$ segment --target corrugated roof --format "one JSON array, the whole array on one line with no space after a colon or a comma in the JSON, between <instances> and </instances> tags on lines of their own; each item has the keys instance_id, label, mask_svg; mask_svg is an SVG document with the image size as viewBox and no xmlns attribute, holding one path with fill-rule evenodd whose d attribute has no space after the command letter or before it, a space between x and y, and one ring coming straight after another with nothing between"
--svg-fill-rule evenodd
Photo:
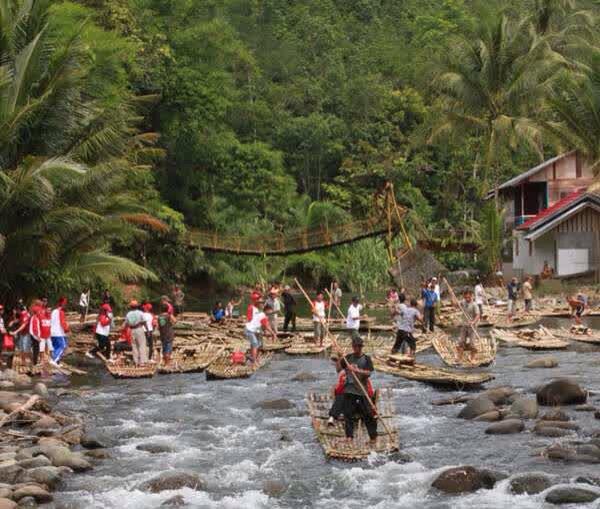
<instances>
[{"instance_id":1,"label":"corrugated roof","mask_svg":"<svg viewBox=\"0 0 600 509\"><path fill-rule=\"evenodd\" d=\"M539 223L561 212L577 201L582 196L586 193L586 189L582 188L569 194L550 207L541 211L538 215L531 218L526 221L516 229L521 230L528 230L535 227Z\"/></svg>"},{"instance_id":2,"label":"corrugated roof","mask_svg":"<svg viewBox=\"0 0 600 509\"><path fill-rule=\"evenodd\" d=\"M575 150L556 156L544 162L509 180L502 184L498 188L499 190L506 189L514 186L534 175L548 166L562 159L575 153L576 151Z\"/></svg>"}]
</instances>

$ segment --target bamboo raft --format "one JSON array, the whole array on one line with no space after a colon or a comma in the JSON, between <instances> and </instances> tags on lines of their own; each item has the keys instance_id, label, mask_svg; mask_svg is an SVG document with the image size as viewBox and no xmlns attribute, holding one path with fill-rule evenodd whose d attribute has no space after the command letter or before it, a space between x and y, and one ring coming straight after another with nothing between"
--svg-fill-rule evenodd
<instances>
[{"instance_id":1,"label":"bamboo raft","mask_svg":"<svg viewBox=\"0 0 600 509\"><path fill-rule=\"evenodd\" d=\"M195 373L203 371L222 354L226 347L210 343L206 343L195 347L185 347L177 349L173 354L171 361L168 365L159 364L158 368L158 372L162 374L185 373Z\"/></svg>"},{"instance_id":2,"label":"bamboo raft","mask_svg":"<svg viewBox=\"0 0 600 509\"><path fill-rule=\"evenodd\" d=\"M569 346L569 342L558 338L549 330L542 326L537 329L523 329L516 331L506 331L495 329L491 330L491 335L498 341L500 341L531 350L556 350L565 349Z\"/></svg>"},{"instance_id":3,"label":"bamboo raft","mask_svg":"<svg viewBox=\"0 0 600 509\"><path fill-rule=\"evenodd\" d=\"M34 376L62 374L68 376L74 374L84 375L88 372L74 367L62 361L59 367L48 363L45 367L38 363L33 366L30 364L22 365L19 354L13 354L12 369L18 373Z\"/></svg>"},{"instance_id":4,"label":"bamboo raft","mask_svg":"<svg viewBox=\"0 0 600 509\"><path fill-rule=\"evenodd\" d=\"M327 425L328 413L333 401L333 396L329 394L308 393L307 398L308 408L314 430L327 458L351 462L365 460L372 453L388 454L399 450L399 438L397 430L393 430L390 436L387 432L379 421L375 444L371 444L364 423L359 422L354 431L354 439L349 443L345 438L343 422L338 420L332 427ZM377 402L379 420L384 419L391 429L395 412L391 389L384 389L379 391Z\"/></svg>"},{"instance_id":5,"label":"bamboo raft","mask_svg":"<svg viewBox=\"0 0 600 509\"><path fill-rule=\"evenodd\" d=\"M492 374L479 372L463 372L440 368L425 364L417 364L411 365L395 363L389 360L389 357L383 357L375 356L373 360L374 367L377 371L424 383L438 387L449 387L461 390L468 388L475 388L496 378Z\"/></svg>"},{"instance_id":6,"label":"bamboo raft","mask_svg":"<svg viewBox=\"0 0 600 509\"><path fill-rule=\"evenodd\" d=\"M495 323L495 329L515 329L525 327L529 327L535 325L539 321L537 318L525 317L513 317L513 321L510 321L506 318L499 320Z\"/></svg>"},{"instance_id":7,"label":"bamboo raft","mask_svg":"<svg viewBox=\"0 0 600 509\"><path fill-rule=\"evenodd\" d=\"M293 342L293 338L291 336L283 337L279 336L275 342L271 339L267 340L266 338L263 338L261 348L264 352L284 350L292 346Z\"/></svg>"},{"instance_id":8,"label":"bamboo raft","mask_svg":"<svg viewBox=\"0 0 600 509\"><path fill-rule=\"evenodd\" d=\"M106 367L110 374L115 378L123 379L130 378L132 379L137 378L150 378L156 375L158 367L157 363L151 363L141 366L137 366L130 364L120 364L114 363L110 362L105 362Z\"/></svg>"},{"instance_id":9,"label":"bamboo raft","mask_svg":"<svg viewBox=\"0 0 600 509\"><path fill-rule=\"evenodd\" d=\"M325 338L322 345L320 345L313 340L300 336L292 340L292 344L284 350L286 354L293 355L317 355L325 352L331 348L331 342L326 339Z\"/></svg>"},{"instance_id":10,"label":"bamboo raft","mask_svg":"<svg viewBox=\"0 0 600 509\"><path fill-rule=\"evenodd\" d=\"M557 337L567 340L571 340L593 344L600 344L600 331L595 331L587 327L578 325L573 325L570 329L560 328L554 332Z\"/></svg>"},{"instance_id":11,"label":"bamboo raft","mask_svg":"<svg viewBox=\"0 0 600 509\"><path fill-rule=\"evenodd\" d=\"M229 354L223 354L208 366L206 370L206 380L220 380L240 378L247 378L251 376L270 361L273 355L270 351L259 355L257 363L251 364L232 364L230 358Z\"/></svg>"},{"instance_id":12,"label":"bamboo raft","mask_svg":"<svg viewBox=\"0 0 600 509\"><path fill-rule=\"evenodd\" d=\"M463 351L462 360L458 348L459 340L453 340L446 334L436 334L432 339L433 346L444 362L447 366L456 367L469 368L473 367L488 366L494 361L497 350L497 345L496 340L492 337L482 336L473 334L471 342L475 349L475 355L471 361L471 352L467 350Z\"/></svg>"}]
</instances>

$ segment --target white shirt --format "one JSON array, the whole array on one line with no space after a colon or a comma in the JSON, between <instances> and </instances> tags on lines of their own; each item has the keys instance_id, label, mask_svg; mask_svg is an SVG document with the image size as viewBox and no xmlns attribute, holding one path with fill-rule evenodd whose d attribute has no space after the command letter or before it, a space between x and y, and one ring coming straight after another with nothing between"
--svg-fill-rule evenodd
<instances>
[{"instance_id":1,"label":"white shirt","mask_svg":"<svg viewBox=\"0 0 600 509\"><path fill-rule=\"evenodd\" d=\"M256 333L260 331L262 327L261 322L266 318L266 314L261 311L257 312L254 312L251 320L246 323L245 327L249 332Z\"/></svg>"},{"instance_id":2,"label":"white shirt","mask_svg":"<svg viewBox=\"0 0 600 509\"><path fill-rule=\"evenodd\" d=\"M62 337L67 336L61 324L60 317L61 308L54 308L51 313L51 337Z\"/></svg>"},{"instance_id":3,"label":"white shirt","mask_svg":"<svg viewBox=\"0 0 600 509\"><path fill-rule=\"evenodd\" d=\"M110 323L105 326L101 325L100 321L97 322L95 333L104 336L109 336L111 324ZM113 317L112 313L108 313L108 317L110 318L111 322Z\"/></svg>"},{"instance_id":4,"label":"white shirt","mask_svg":"<svg viewBox=\"0 0 600 509\"><path fill-rule=\"evenodd\" d=\"M436 283L434 286L434 291L437 295L438 299L438 301L441 301L441 294L440 285Z\"/></svg>"},{"instance_id":5,"label":"white shirt","mask_svg":"<svg viewBox=\"0 0 600 509\"><path fill-rule=\"evenodd\" d=\"M314 301L313 304L314 309L313 314L313 321L315 322L319 322L324 319L325 319L326 315L325 310L325 301Z\"/></svg>"},{"instance_id":6,"label":"white shirt","mask_svg":"<svg viewBox=\"0 0 600 509\"><path fill-rule=\"evenodd\" d=\"M80 297L79 306L86 307L88 306L88 297L87 293L82 293Z\"/></svg>"},{"instance_id":7,"label":"white shirt","mask_svg":"<svg viewBox=\"0 0 600 509\"><path fill-rule=\"evenodd\" d=\"M146 324L146 328L148 332L152 332L153 330L153 317L152 313L148 312L143 312L143 314L144 320Z\"/></svg>"},{"instance_id":8,"label":"white shirt","mask_svg":"<svg viewBox=\"0 0 600 509\"><path fill-rule=\"evenodd\" d=\"M482 284L477 284L474 288L475 299L475 303L478 305L483 305L484 303L485 292Z\"/></svg>"},{"instance_id":9,"label":"white shirt","mask_svg":"<svg viewBox=\"0 0 600 509\"><path fill-rule=\"evenodd\" d=\"M355 305L351 304L348 309L347 316L346 325L347 329L354 330L359 330L360 326L360 318L361 312L363 308L361 304Z\"/></svg>"}]
</instances>

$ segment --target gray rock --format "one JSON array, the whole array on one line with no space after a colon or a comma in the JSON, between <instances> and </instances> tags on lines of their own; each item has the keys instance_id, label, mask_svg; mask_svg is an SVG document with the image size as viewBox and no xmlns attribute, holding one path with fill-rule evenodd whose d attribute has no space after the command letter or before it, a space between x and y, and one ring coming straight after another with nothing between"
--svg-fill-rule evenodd
<instances>
[{"instance_id":1,"label":"gray rock","mask_svg":"<svg viewBox=\"0 0 600 509\"><path fill-rule=\"evenodd\" d=\"M516 393L515 389L509 386L502 386L500 387L492 388L485 391L481 393L479 397L488 399L495 405L503 405L507 403L511 397L513 397Z\"/></svg>"},{"instance_id":2,"label":"gray rock","mask_svg":"<svg viewBox=\"0 0 600 509\"><path fill-rule=\"evenodd\" d=\"M0 389L11 389L15 387L15 385L12 381L4 380L2 381L0 381Z\"/></svg>"},{"instance_id":3,"label":"gray rock","mask_svg":"<svg viewBox=\"0 0 600 509\"><path fill-rule=\"evenodd\" d=\"M501 412L497 410L493 410L493 411L485 413L474 418L473 421L484 422L496 422L501 420L502 416Z\"/></svg>"},{"instance_id":4,"label":"gray rock","mask_svg":"<svg viewBox=\"0 0 600 509\"><path fill-rule=\"evenodd\" d=\"M108 444L100 437L96 434L89 432L83 434L80 441L81 446L87 449L102 449L106 448Z\"/></svg>"},{"instance_id":5,"label":"gray rock","mask_svg":"<svg viewBox=\"0 0 600 509\"><path fill-rule=\"evenodd\" d=\"M17 507L17 503L7 498L0 498L0 509L14 509Z\"/></svg>"},{"instance_id":6,"label":"gray rock","mask_svg":"<svg viewBox=\"0 0 600 509\"><path fill-rule=\"evenodd\" d=\"M8 412L13 410L15 405L19 406L26 402L27 397L12 391L0 391L0 408L5 411Z\"/></svg>"},{"instance_id":7,"label":"gray rock","mask_svg":"<svg viewBox=\"0 0 600 509\"><path fill-rule=\"evenodd\" d=\"M56 467L50 466L45 466L31 469L26 471L22 478L22 482L33 482L46 485L51 489L55 489L61 481L62 477L60 470Z\"/></svg>"},{"instance_id":8,"label":"gray rock","mask_svg":"<svg viewBox=\"0 0 600 509\"><path fill-rule=\"evenodd\" d=\"M206 483L196 474L178 470L172 470L164 472L145 482L140 485L139 490L146 491L153 493L157 493L168 490L178 490L186 487L200 492L206 488Z\"/></svg>"},{"instance_id":9,"label":"gray rock","mask_svg":"<svg viewBox=\"0 0 600 509\"><path fill-rule=\"evenodd\" d=\"M568 486L566 487L557 487L551 490L546 496L545 501L555 505L572 504L583 504L592 502L600 497L600 493L580 487L574 487Z\"/></svg>"},{"instance_id":10,"label":"gray rock","mask_svg":"<svg viewBox=\"0 0 600 509\"><path fill-rule=\"evenodd\" d=\"M10 484L14 484L21 475L24 469L21 467L13 460L12 462L6 462L2 465L0 465L0 482Z\"/></svg>"},{"instance_id":11,"label":"gray rock","mask_svg":"<svg viewBox=\"0 0 600 509\"><path fill-rule=\"evenodd\" d=\"M534 431L536 435L541 436L547 437L556 438L567 436L572 434L573 432L570 430L552 427L550 426L543 426L545 427L535 428Z\"/></svg>"},{"instance_id":12,"label":"gray rock","mask_svg":"<svg viewBox=\"0 0 600 509\"><path fill-rule=\"evenodd\" d=\"M55 419L48 415L44 415L33 424L32 429L36 430L47 429L56 429L60 427L59 423Z\"/></svg>"},{"instance_id":13,"label":"gray rock","mask_svg":"<svg viewBox=\"0 0 600 509\"><path fill-rule=\"evenodd\" d=\"M578 405L573 409L577 412L594 412L597 410L596 407L590 404L586 404L582 405Z\"/></svg>"},{"instance_id":14,"label":"gray rock","mask_svg":"<svg viewBox=\"0 0 600 509\"><path fill-rule=\"evenodd\" d=\"M553 484L552 479L547 475L543 473L539 473L527 473L518 475L510 480L510 490L515 494L525 494L534 495L546 490Z\"/></svg>"},{"instance_id":15,"label":"gray rock","mask_svg":"<svg viewBox=\"0 0 600 509\"><path fill-rule=\"evenodd\" d=\"M263 492L270 497L279 497L283 495L287 491L288 487L285 483L277 480L267 480L263 482Z\"/></svg>"},{"instance_id":16,"label":"gray rock","mask_svg":"<svg viewBox=\"0 0 600 509\"><path fill-rule=\"evenodd\" d=\"M587 484L600 487L600 477L590 476L578 476L580 477L575 478L574 482L577 483L583 484Z\"/></svg>"},{"instance_id":17,"label":"gray rock","mask_svg":"<svg viewBox=\"0 0 600 509\"><path fill-rule=\"evenodd\" d=\"M34 385L33 390L34 393L43 398L47 398L49 395L49 393L46 385L40 382L39 382Z\"/></svg>"},{"instance_id":18,"label":"gray rock","mask_svg":"<svg viewBox=\"0 0 600 509\"><path fill-rule=\"evenodd\" d=\"M90 457L96 459L108 459L112 456L104 449L95 449L85 452L85 456Z\"/></svg>"},{"instance_id":19,"label":"gray rock","mask_svg":"<svg viewBox=\"0 0 600 509\"><path fill-rule=\"evenodd\" d=\"M310 382L318 380L318 378L311 373L307 372L299 372L290 380L294 381L305 382Z\"/></svg>"},{"instance_id":20,"label":"gray rock","mask_svg":"<svg viewBox=\"0 0 600 509\"><path fill-rule=\"evenodd\" d=\"M467 419L473 419L479 416L496 410L494 403L489 399L485 397L481 396L468 402L463 409L462 408L458 415L458 418Z\"/></svg>"},{"instance_id":21,"label":"gray rock","mask_svg":"<svg viewBox=\"0 0 600 509\"><path fill-rule=\"evenodd\" d=\"M25 469L30 469L48 466L52 465L51 461L44 455L39 455L35 457L30 459L25 459L18 462L19 466Z\"/></svg>"},{"instance_id":22,"label":"gray rock","mask_svg":"<svg viewBox=\"0 0 600 509\"><path fill-rule=\"evenodd\" d=\"M16 452L12 451L10 452L8 452L0 453L0 463L10 460L15 460L16 456Z\"/></svg>"},{"instance_id":23,"label":"gray rock","mask_svg":"<svg viewBox=\"0 0 600 509\"><path fill-rule=\"evenodd\" d=\"M16 506L20 509L35 509L39 506L38 505L36 501L35 498L31 497L25 497L20 500L18 506Z\"/></svg>"},{"instance_id":24,"label":"gray rock","mask_svg":"<svg viewBox=\"0 0 600 509\"><path fill-rule=\"evenodd\" d=\"M576 461L576 454L574 450L566 447L559 444L554 444L545 449L545 454L548 459L558 461Z\"/></svg>"},{"instance_id":25,"label":"gray rock","mask_svg":"<svg viewBox=\"0 0 600 509\"><path fill-rule=\"evenodd\" d=\"M587 392L583 389L574 381L566 378L562 378L553 381L545 385L538 389L536 394L538 403L547 406L568 405L581 404L585 403L587 399Z\"/></svg>"},{"instance_id":26,"label":"gray rock","mask_svg":"<svg viewBox=\"0 0 600 509\"><path fill-rule=\"evenodd\" d=\"M269 410L286 410L296 408L295 404L287 399L279 398L281 399L265 400L254 405L252 408L259 408Z\"/></svg>"},{"instance_id":27,"label":"gray rock","mask_svg":"<svg viewBox=\"0 0 600 509\"><path fill-rule=\"evenodd\" d=\"M558 362L555 358L551 357L542 358L536 359L526 364L526 368L534 369L539 368L553 368L558 366Z\"/></svg>"},{"instance_id":28,"label":"gray rock","mask_svg":"<svg viewBox=\"0 0 600 509\"><path fill-rule=\"evenodd\" d=\"M162 503L161 506L170 507L180 507L185 505L185 500L183 496L181 495L175 495Z\"/></svg>"},{"instance_id":29,"label":"gray rock","mask_svg":"<svg viewBox=\"0 0 600 509\"><path fill-rule=\"evenodd\" d=\"M173 448L167 445L163 444L155 444L150 443L146 444L141 444L136 447L136 449L142 451L154 454L166 453L173 452Z\"/></svg>"},{"instance_id":30,"label":"gray rock","mask_svg":"<svg viewBox=\"0 0 600 509\"><path fill-rule=\"evenodd\" d=\"M487 472L481 471L471 466L463 466L445 470L433 481L432 486L440 491L451 494L469 493L477 491L482 488L487 489L492 489L497 481Z\"/></svg>"},{"instance_id":31,"label":"gray rock","mask_svg":"<svg viewBox=\"0 0 600 509\"><path fill-rule=\"evenodd\" d=\"M495 423L488 427L485 431L486 434L510 434L519 433L523 431L525 427L523 421L519 419L508 419L500 422Z\"/></svg>"},{"instance_id":32,"label":"gray rock","mask_svg":"<svg viewBox=\"0 0 600 509\"><path fill-rule=\"evenodd\" d=\"M11 498L12 494L12 489L7 487L1 487L0 490L0 499L5 498Z\"/></svg>"},{"instance_id":33,"label":"gray rock","mask_svg":"<svg viewBox=\"0 0 600 509\"><path fill-rule=\"evenodd\" d=\"M52 501L53 497L48 491L36 485L26 485L17 489L13 493L13 499L19 501L26 497L30 497L34 498L36 502L40 503L44 503Z\"/></svg>"},{"instance_id":34,"label":"gray rock","mask_svg":"<svg viewBox=\"0 0 600 509\"><path fill-rule=\"evenodd\" d=\"M77 472L89 470L92 466L81 454L72 452L66 447L51 445L43 445L39 446L39 452L49 458L53 466L59 467L62 466L66 466Z\"/></svg>"},{"instance_id":35,"label":"gray rock","mask_svg":"<svg viewBox=\"0 0 600 509\"><path fill-rule=\"evenodd\" d=\"M579 425L575 422L555 421L547 421L543 420L541 421L537 421L535 425L535 429L538 429L546 427L551 427L556 428L576 431L580 429Z\"/></svg>"},{"instance_id":36,"label":"gray rock","mask_svg":"<svg viewBox=\"0 0 600 509\"><path fill-rule=\"evenodd\" d=\"M596 411L594 414L595 419L600 419L600 411Z\"/></svg>"},{"instance_id":37,"label":"gray rock","mask_svg":"<svg viewBox=\"0 0 600 509\"><path fill-rule=\"evenodd\" d=\"M12 381L15 385L17 387L23 387L30 386L32 383L32 378L29 376L25 374L17 374L13 379Z\"/></svg>"},{"instance_id":38,"label":"gray rock","mask_svg":"<svg viewBox=\"0 0 600 509\"><path fill-rule=\"evenodd\" d=\"M510 414L525 419L533 419L537 417L539 408L536 400L532 399L523 398L519 398L511 405L510 410Z\"/></svg>"}]
</instances>

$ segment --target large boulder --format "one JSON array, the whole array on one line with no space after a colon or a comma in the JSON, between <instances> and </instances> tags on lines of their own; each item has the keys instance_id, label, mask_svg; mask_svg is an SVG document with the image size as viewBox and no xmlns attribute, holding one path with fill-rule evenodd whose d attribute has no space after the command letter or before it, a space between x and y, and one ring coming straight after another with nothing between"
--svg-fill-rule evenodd
<instances>
[{"instance_id":1,"label":"large boulder","mask_svg":"<svg viewBox=\"0 0 600 509\"><path fill-rule=\"evenodd\" d=\"M107 447L106 441L102 438L96 434L92 432L85 432L82 436L80 442L81 446L87 449L103 449Z\"/></svg>"},{"instance_id":2,"label":"large boulder","mask_svg":"<svg viewBox=\"0 0 600 509\"><path fill-rule=\"evenodd\" d=\"M18 501L24 498L29 497L34 498L36 502L40 503L44 503L52 501L53 497L48 491L37 485L27 485L20 487L13 492L12 497Z\"/></svg>"},{"instance_id":3,"label":"large boulder","mask_svg":"<svg viewBox=\"0 0 600 509\"><path fill-rule=\"evenodd\" d=\"M553 368L558 366L558 362L554 357L550 357L535 359L529 362L525 367L530 369L543 368Z\"/></svg>"},{"instance_id":4,"label":"large boulder","mask_svg":"<svg viewBox=\"0 0 600 509\"><path fill-rule=\"evenodd\" d=\"M448 469L443 471L432 483L432 487L446 493L453 494L468 493L477 491L480 489L492 489L496 482L496 478L487 471L479 470L471 466L463 466Z\"/></svg>"},{"instance_id":5,"label":"large boulder","mask_svg":"<svg viewBox=\"0 0 600 509\"><path fill-rule=\"evenodd\" d=\"M481 393L479 397L488 399L494 403L494 405L503 405L507 403L516 393L515 388L508 386L502 386L489 389Z\"/></svg>"},{"instance_id":6,"label":"large boulder","mask_svg":"<svg viewBox=\"0 0 600 509\"><path fill-rule=\"evenodd\" d=\"M491 400L486 397L481 396L468 402L461 410L458 415L458 418L467 419L473 419L479 416L496 410L496 406Z\"/></svg>"},{"instance_id":7,"label":"large boulder","mask_svg":"<svg viewBox=\"0 0 600 509\"><path fill-rule=\"evenodd\" d=\"M538 413L538 405L535 399L519 398L513 403L510 408L509 413L514 416L525 419L533 419L537 417Z\"/></svg>"},{"instance_id":8,"label":"large boulder","mask_svg":"<svg viewBox=\"0 0 600 509\"><path fill-rule=\"evenodd\" d=\"M139 487L140 490L155 493L170 490L178 490L184 488L189 488L198 491L204 490L206 487L206 483L196 474L178 470L170 470L162 473L143 483Z\"/></svg>"},{"instance_id":9,"label":"large boulder","mask_svg":"<svg viewBox=\"0 0 600 509\"><path fill-rule=\"evenodd\" d=\"M485 431L486 434L510 434L519 433L523 431L525 427L523 421L519 419L509 419L490 425Z\"/></svg>"},{"instance_id":10,"label":"large boulder","mask_svg":"<svg viewBox=\"0 0 600 509\"><path fill-rule=\"evenodd\" d=\"M600 492L575 486L563 486L552 489L546 496L545 501L555 505L572 504L585 504L593 502L600 497Z\"/></svg>"},{"instance_id":11,"label":"large boulder","mask_svg":"<svg viewBox=\"0 0 600 509\"><path fill-rule=\"evenodd\" d=\"M8 484L14 484L21 475L24 469L18 465L14 460L3 462L0 466L0 482Z\"/></svg>"},{"instance_id":12,"label":"large boulder","mask_svg":"<svg viewBox=\"0 0 600 509\"><path fill-rule=\"evenodd\" d=\"M510 480L510 490L515 494L527 494L532 495L540 493L552 486L552 479L547 475L543 473L539 473L527 473L518 475Z\"/></svg>"},{"instance_id":13,"label":"large boulder","mask_svg":"<svg viewBox=\"0 0 600 509\"><path fill-rule=\"evenodd\" d=\"M51 489L55 489L57 485L61 482L62 475L58 467L48 466L30 469L24 472L21 482L33 482L46 485Z\"/></svg>"},{"instance_id":14,"label":"large boulder","mask_svg":"<svg viewBox=\"0 0 600 509\"><path fill-rule=\"evenodd\" d=\"M91 469L92 465L79 453L73 452L66 447L57 445L40 445L38 448L38 453L44 455L51 461L53 466L57 467L66 466L77 472L85 471Z\"/></svg>"},{"instance_id":15,"label":"large boulder","mask_svg":"<svg viewBox=\"0 0 600 509\"><path fill-rule=\"evenodd\" d=\"M568 405L581 404L585 403L587 399L587 392L572 380L564 378L553 381L539 388L536 394L538 403L547 406Z\"/></svg>"}]
</instances>

